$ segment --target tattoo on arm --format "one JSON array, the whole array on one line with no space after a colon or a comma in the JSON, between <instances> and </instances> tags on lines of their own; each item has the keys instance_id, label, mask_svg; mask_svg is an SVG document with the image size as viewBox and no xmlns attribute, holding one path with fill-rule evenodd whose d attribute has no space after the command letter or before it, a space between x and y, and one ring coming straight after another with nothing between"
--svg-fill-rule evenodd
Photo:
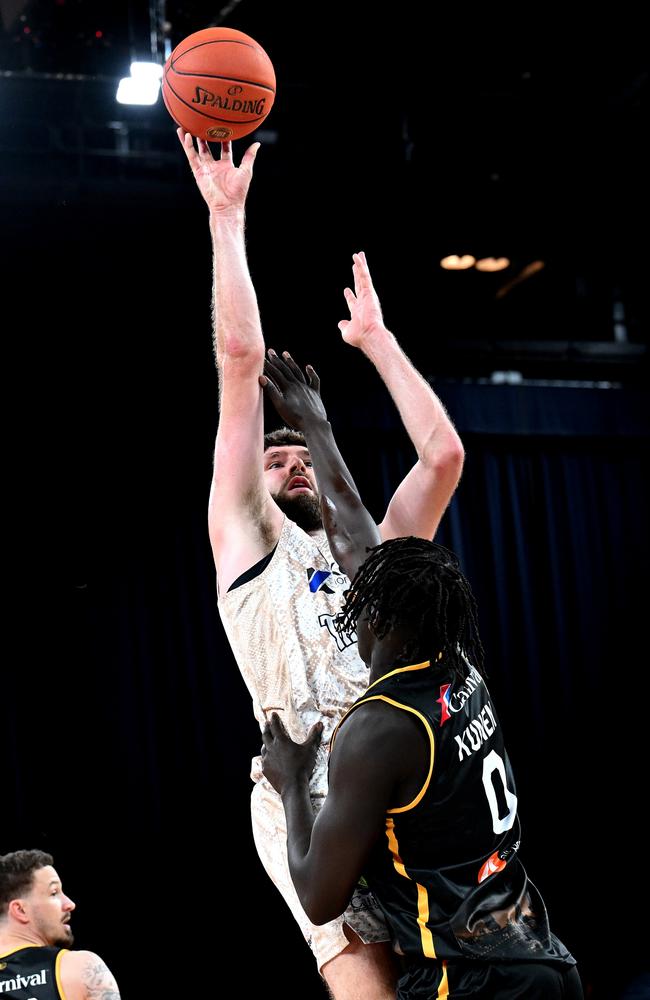
<instances>
[{"instance_id":1,"label":"tattoo on arm","mask_svg":"<svg viewBox=\"0 0 650 1000\"><path fill-rule=\"evenodd\" d=\"M83 970L82 981L86 991L87 1000L120 1000L120 994L114 977L102 959L94 955L89 960Z\"/></svg>"}]
</instances>

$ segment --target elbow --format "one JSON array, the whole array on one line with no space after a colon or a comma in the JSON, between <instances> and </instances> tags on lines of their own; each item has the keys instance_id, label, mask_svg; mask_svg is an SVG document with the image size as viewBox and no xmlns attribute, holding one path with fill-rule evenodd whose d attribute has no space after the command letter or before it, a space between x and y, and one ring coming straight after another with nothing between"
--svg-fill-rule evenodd
<instances>
[{"instance_id":1,"label":"elbow","mask_svg":"<svg viewBox=\"0 0 650 1000\"><path fill-rule=\"evenodd\" d=\"M338 906L327 905L327 901L309 900L302 904L305 912L311 923L317 926L321 926L334 920L344 912L345 906L341 908Z\"/></svg>"},{"instance_id":2,"label":"elbow","mask_svg":"<svg viewBox=\"0 0 650 1000\"><path fill-rule=\"evenodd\" d=\"M264 366L264 345L250 345L238 337L233 336L225 338L217 355L218 364L224 373L230 371L238 375L252 373L261 374Z\"/></svg>"},{"instance_id":3,"label":"elbow","mask_svg":"<svg viewBox=\"0 0 650 1000\"><path fill-rule=\"evenodd\" d=\"M425 467L429 468L438 481L443 479L456 485L461 477L465 456L464 447L459 437L452 428L444 441L431 442L430 446L426 449L421 459Z\"/></svg>"},{"instance_id":4,"label":"elbow","mask_svg":"<svg viewBox=\"0 0 650 1000\"><path fill-rule=\"evenodd\" d=\"M325 924L337 918L346 910L351 892L343 893L337 890L330 884L319 886L312 883L307 887L301 888L298 894L302 906L310 921L317 926Z\"/></svg>"}]
</instances>

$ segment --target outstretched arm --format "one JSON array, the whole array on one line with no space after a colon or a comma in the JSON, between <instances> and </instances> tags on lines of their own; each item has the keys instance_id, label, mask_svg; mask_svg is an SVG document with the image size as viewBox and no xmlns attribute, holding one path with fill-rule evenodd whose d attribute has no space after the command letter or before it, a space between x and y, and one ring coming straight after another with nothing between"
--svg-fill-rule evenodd
<instances>
[{"instance_id":1,"label":"outstretched arm","mask_svg":"<svg viewBox=\"0 0 650 1000\"><path fill-rule=\"evenodd\" d=\"M363 352L374 365L385 383L397 407L406 430L417 452L417 461L392 498L380 528L382 539L412 535L432 539L460 478L464 456L463 446L442 404L423 377L416 370L384 323L380 303L374 288L364 253L353 254L354 292L347 287L344 292L351 318L338 323L343 339Z\"/></svg>"},{"instance_id":2,"label":"outstretched arm","mask_svg":"<svg viewBox=\"0 0 650 1000\"><path fill-rule=\"evenodd\" d=\"M198 139L196 149L192 136L179 128L178 135L200 191L208 206L214 257L213 309L214 313L214 346L220 385L220 415L215 451L214 472L209 507L209 528L221 592L225 591L236 577L269 552L277 540L282 522L282 515L265 488L263 478L263 401L258 382L264 359L264 345L258 305L246 257L244 232L245 204L259 143L253 144L245 153L238 168L234 166L230 142L221 144L221 159L214 159L207 143Z\"/></svg>"},{"instance_id":3,"label":"outstretched arm","mask_svg":"<svg viewBox=\"0 0 650 1000\"><path fill-rule=\"evenodd\" d=\"M320 394L320 381L312 366L307 366L304 374L286 351L281 358L270 350L260 382L283 420L291 426L303 432L313 465L319 489L324 524L332 552L341 569L352 579L367 553L367 549L381 542L377 525L363 504L353 479L336 444Z\"/></svg>"}]
</instances>

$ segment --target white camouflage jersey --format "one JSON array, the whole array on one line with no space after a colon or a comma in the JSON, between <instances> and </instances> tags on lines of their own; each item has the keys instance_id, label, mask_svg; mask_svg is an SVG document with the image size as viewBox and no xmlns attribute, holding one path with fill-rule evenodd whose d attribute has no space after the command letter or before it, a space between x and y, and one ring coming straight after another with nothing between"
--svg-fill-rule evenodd
<instances>
[{"instance_id":1,"label":"white camouflage jersey","mask_svg":"<svg viewBox=\"0 0 650 1000\"><path fill-rule=\"evenodd\" d=\"M358 655L356 642L339 636L333 627L333 618L340 610L343 594L350 582L333 560L324 530L309 535L285 517L277 547L270 561L258 576L220 596L218 605L222 621L236 660L252 698L255 717L262 727L272 711L277 711L293 741L303 742L311 726L319 720L324 723L321 748L310 784L312 796L325 795L327 786L327 745L332 732L349 707L367 687L368 669ZM262 777L260 757L253 759L251 775L256 782Z\"/></svg>"}]
</instances>

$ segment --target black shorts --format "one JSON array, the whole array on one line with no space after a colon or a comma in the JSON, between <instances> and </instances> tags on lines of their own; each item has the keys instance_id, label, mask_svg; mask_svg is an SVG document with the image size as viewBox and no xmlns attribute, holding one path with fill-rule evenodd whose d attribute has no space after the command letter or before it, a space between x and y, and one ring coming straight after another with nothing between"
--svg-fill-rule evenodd
<instances>
[{"instance_id":1,"label":"black shorts","mask_svg":"<svg viewBox=\"0 0 650 1000\"><path fill-rule=\"evenodd\" d=\"M398 985L397 1000L436 1000L448 997L452 1000L471 997L475 1000L584 1000L580 978L575 966L556 966L549 963L495 963L490 965L479 963L430 961L424 965L412 967L401 976Z\"/></svg>"}]
</instances>

